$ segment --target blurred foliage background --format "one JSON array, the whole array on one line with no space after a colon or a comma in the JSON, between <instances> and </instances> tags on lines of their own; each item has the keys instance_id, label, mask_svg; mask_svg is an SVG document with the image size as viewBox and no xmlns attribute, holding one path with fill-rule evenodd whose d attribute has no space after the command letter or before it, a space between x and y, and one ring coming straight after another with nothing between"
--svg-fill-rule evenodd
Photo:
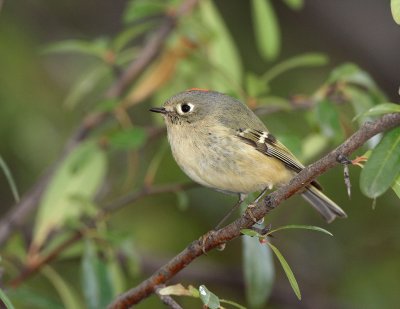
<instances>
[{"instance_id":1,"label":"blurred foliage background","mask_svg":"<svg viewBox=\"0 0 400 309\"><path fill-rule=\"evenodd\" d=\"M163 24L166 14L172 16L183 1L54 1L38 0L34 1L0 1L0 154L10 172L22 197L58 161L55 176L35 209L23 220L23 224L1 247L1 285L16 308L103 308L120 293L139 283L193 240L212 228L237 199L199 186L146 196L85 227L83 221L98 217L98 209L142 188L161 188L165 185L190 182L172 159L160 118L147 112L150 106L160 106L170 95L192 87L210 88L238 97L257 111L272 132L306 163L312 162L341 142L369 117L363 116L352 122L353 117L379 103L398 102L400 30L393 20L388 3L374 0L354 1L204 1L182 16L155 59L122 95L106 97L105 93L132 61L137 60L143 47ZM359 188L360 168L351 166L352 198L348 198L343 180L343 169L339 167L326 173L320 180L329 196L345 209L350 218L327 225L300 197L293 197L265 219L275 227L288 224L304 224L321 226L333 233L333 237L307 231L282 231L271 240L290 264L302 291L302 301L298 301L277 261L266 254L266 263L261 267L271 275L265 284L264 299L256 290L245 292L241 241L230 242L224 252L213 252L196 260L171 282L198 287L202 283L219 296L247 306L273 308L392 308L397 305L400 282L399 199L391 189L374 201L363 194ZM7 283L48 254L77 229L83 229L85 235L30 278L11 288ZM63 161L59 160L69 138L84 119L99 112L110 115ZM4 216L16 207L7 177L0 172L0 215ZM140 303L139 308L160 308L164 306L155 295ZM199 300L178 297L184 308L201 307ZM359 156L367 152L367 147L358 151Z\"/></svg>"}]
</instances>

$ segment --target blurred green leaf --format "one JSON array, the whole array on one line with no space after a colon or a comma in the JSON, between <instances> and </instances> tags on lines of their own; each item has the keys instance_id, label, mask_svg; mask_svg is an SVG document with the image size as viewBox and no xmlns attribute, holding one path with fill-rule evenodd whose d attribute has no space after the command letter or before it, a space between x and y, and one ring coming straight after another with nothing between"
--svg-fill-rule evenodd
<instances>
[{"instance_id":1,"label":"blurred green leaf","mask_svg":"<svg viewBox=\"0 0 400 309\"><path fill-rule=\"evenodd\" d=\"M104 99L106 100L99 101L96 105L96 111L103 112L110 112L112 111L119 105L120 101L121 100L115 99Z\"/></svg>"},{"instance_id":2,"label":"blurred green leaf","mask_svg":"<svg viewBox=\"0 0 400 309\"><path fill-rule=\"evenodd\" d=\"M118 34L112 42L111 45L114 51L118 52L128 45L131 41L141 35L145 32L154 27L155 23L151 21L146 22L138 24L123 30L122 32Z\"/></svg>"},{"instance_id":3,"label":"blurred green leaf","mask_svg":"<svg viewBox=\"0 0 400 309\"><path fill-rule=\"evenodd\" d=\"M113 286L107 268L107 264L98 258L94 244L90 241L86 239L84 253L81 266L82 270L82 285L87 305L89 309L97 309L106 308L109 303L113 300L114 292Z\"/></svg>"},{"instance_id":4,"label":"blurred green leaf","mask_svg":"<svg viewBox=\"0 0 400 309\"><path fill-rule=\"evenodd\" d=\"M302 161L309 161L324 150L328 144L328 139L324 136L321 134L311 134L304 138L302 145Z\"/></svg>"},{"instance_id":5,"label":"blurred green leaf","mask_svg":"<svg viewBox=\"0 0 400 309\"><path fill-rule=\"evenodd\" d=\"M12 176L12 174L8 167L6 163L3 159L1 155L0 156L0 168L2 169L5 176L8 182L12 193L16 203L17 203L21 200L20 199L17 187Z\"/></svg>"},{"instance_id":6,"label":"blurred green leaf","mask_svg":"<svg viewBox=\"0 0 400 309\"><path fill-rule=\"evenodd\" d=\"M41 272L51 283L57 291L62 301L64 308L71 309L82 308L82 305L78 295L73 289L73 287L67 284L63 278L52 268L47 265L42 268Z\"/></svg>"},{"instance_id":7,"label":"blurred green leaf","mask_svg":"<svg viewBox=\"0 0 400 309\"><path fill-rule=\"evenodd\" d=\"M313 67L322 66L327 64L329 60L325 54L319 53L307 53L298 55L283 61L277 64L270 69L261 76L262 80L268 85L273 79L282 74L290 70L303 67Z\"/></svg>"},{"instance_id":8,"label":"blurred green leaf","mask_svg":"<svg viewBox=\"0 0 400 309\"><path fill-rule=\"evenodd\" d=\"M281 37L280 30L277 18L273 7L270 0L251 0L253 28L254 29L257 46L262 56L266 60L275 60L278 56L280 52L281 44Z\"/></svg>"},{"instance_id":9,"label":"blurred green leaf","mask_svg":"<svg viewBox=\"0 0 400 309\"><path fill-rule=\"evenodd\" d=\"M316 106L315 110L317 119L322 132L328 138L332 139L336 142L340 142L343 138L343 134L340 123L339 113L335 108L332 102L328 100L321 100Z\"/></svg>"},{"instance_id":10,"label":"blurred green leaf","mask_svg":"<svg viewBox=\"0 0 400 309\"><path fill-rule=\"evenodd\" d=\"M129 23L140 19L144 19L148 17L160 14L166 9L166 2L159 0L148 1L148 0L132 0L128 2L127 8L124 11L123 19L124 23Z\"/></svg>"},{"instance_id":11,"label":"blurred green leaf","mask_svg":"<svg viewBox=\"0 0 400 309\"><path fill-rule=\"evenodd\" d=\"M213 38L212 42L208 48L208 55L211 63L217 68L223 72L223 78L221 78L220 74L215 74L211 75L213 88L218 89L221 91L230 91L232 87L231 82L232 82L236 85L240 85L242 81L242 66L239 53L233 39L215 5L212 1L208 0L200 1L200 11L203 23L212 32Z\"/></svg>"},{"instance_id":12,"label":"blurred green leaf","mask_svg":"<svg viewBox=\"0 0 400 309\"><path fill-rule=\"evenodd\" d=\"M399 199L400 197L400 175L398 175L397 179L393 182L392 187L393 191L395 192Z\"/></svg>"},{"instance_id":13,"label":"blurred green leaf","mask_svg":"<svg viewBox=\"0 0 400 309\"><path fill-rule=\"evenodd\" d=\"M304 1L302 0L282 0L287 6L294 10L300 10L304 5Z\"/></svg>"},{"instance_id":14,"label":"blurred green leaf","mask_svg":"<svg viewBox=\"0 0 400 309\"><path fill-rule=\"evenodd\" d=\"M102 59L108 50L109 40L105 38L100 38L93 41L75 40L67 40L50 44L42 50L45 53L75 53L84 54L97 57Z\"/></svg>"},{"instance_id":15,"label":"blurred green leaf","mask_svg":"<svg viewBox=\"0 0 400 309\"><path fill-rule=\"evenodd\" d=\"M360 186L363 193L370 198L376 198L384 193L393 183L395 179L399 176L400 170L400 127L398 127L385 134L381 141L372 152L372 153L361 172L360 179Z\"/></svg>"},{"instance_id":16,"label":"blurred green leaf","mask_svg":"<svg viewBox=\"0 0 400 309\"><path fill-rule=\"evenodd\" d=\"M75 108L77 104L81 102L84 98L86 96L91 92L92 92L102 79L104 79L110 72L110 68L103 65L99 65L94 68L92 68L87 72L83 73L78 79L77 81L72 87L68 93L64 103L65 106L71 109Z\"/></svg>"},{"instance_id":17,"label":"blurred green leaf","mask_svg":"<svg viewBox=\"0 0 400 309\"><path fill-rule=\"evenodd\" d=\"M400 25L400 0L391 0L390 5L393 18L394 19L396 23Z\"/></svg>"},{"instance_id":18,"label":"blurred green leaf","mask_svg":"<svg viewBox=\"0 0 400 309\"><path fill-rule=\"evenodd\" d=\"M358 88L350 86L349 86L345 88L344 92L349 99L352 106L356 115L361 115L356 119L359 124L362 125L365 121L372 120L372 118L366 115L363 114L375 105L373 98L366 92Z\"/></svg>"},{"instance_id":19,"label":"blurred green leaf","mask_svg":"<svg viewBox=\"0 0 400 309\"><path fill-rule=\"evenodd\" d=\"M110 135L109 139L110 145L116 149L123 150L133 150L137 149L142 146L145 142L147 138L147 133L143 128L139 127L134 127L129 129L118 131Z\"/></svg>"},{"instance_id":20,"label":"blurred green leaf","mask_svg":"<svg viewBox=\"0 0 400 309\"><path fill-rule=\"evenodd\" d=\"M267 246L260 244L258 238L254 237L248 237L242 237L243 253L243 270L246 289L246 299L252 308L264 308L265 305L271 293L274 280L274 266L271 251Z\"/></svg>"},{"instance_id":21,"label":"blurred green leaf","mask_svg":"<svg viewBox=\"0 0 400 309\"><path fill-rule=\"evenodd\" d=\"M269 92L269 88L267 84L258 76L257 76L253 73L247 73L246 76L246 88L248 95L253 97L257 97L262 94L267 93Z\"/></svg>"},{"instance_id":22,"label":"blurred green leaf","mask_svg":"<svg viewBox=\"0 0 400 309\"><path fill-rule=\"evenodd\" d=\"M3 289L0 288L0 301L3 303L1 304L0 302L0 306L1 305L3 304L6 307L4 308L10 309L14 309L14 307L10 300L7 296L3 290Z\"/></svg>"},{"instance_id":23,"label":"blurred green leaf","mask_svg":"<svg viewBox=\"0 0 400 309\"><path fill-rule=\"evenodd\" d=\"M189 198L187 192L183 191L178 191L174 193L177 195L178 204L178 208L182 211L186 210L188 208L189 204Z\"/></svg>"},{"instance_id":24,"label":"blurred green leaf","mask_svg":"<svg viewBox=\"0 0 400 309\"><path fill-rule=\"evenodd\" d=\"M205 306L206 306L211 309L216 309L220 308L220 304L219 299L216 295L207 289L205 285L201 285L199 288L200 298Z\"/></svg>"},{"instance_id":25,"label":"blurred green leaf","mask_svg":"<svg viewBox=\"0 0 400 309\"><path fill-rule=\"evenodd\" d=\"M26 285L24 285L9 291L9 296L13 301L16 305L20 305L22 309L23 308L30 308L51 309L65 309L65 306L63 306L55 293L51 296L47 295L42 295L40 294ZM57 299L54 298L57 297Z\"/></svg>"},{"instance_id":26,"label":"blurred green leaf","mask_svg":"<svg viewBox=\"0 0 400 309\"><path fill-rule=\"evenodd\" d=\"M79 196L84 199L91 200L94 196L102 182L106 172L106 165L107 163L105 154L97 145L94 141L88 141L80 145L68 155L58 168L44 194L40 203L35 225L33 239L33 246L40 247L47 237L50 232L61 227L67 221L78 217L85 212L80 201L75 198Z\"/></svg>"},{"instance_id":27,"label":"blurred green leaf","mask_svg":"<svg viewBox=\"0 0 400 309\"><path fill-rule=\"evenodd\" d=\"M327 230L317 226L301 225L285 225L272 230L267 233L267 235L270 235L278 231L288 229L303 229L317 231L333 236L333 234L328 231Z\"/></svg>"},{"instance_id":28,"label":"blurred green leaf","mask_svg":"<svg viewBox=\"0 0 400 309\"><path fill-rule=\"evenodd\" d=\"M302 140L299 136L291 134L278 134L276 135L279 141L284 145L297 157L301 157L302 155L302 145L303 141Z\"/></svg>"},{"instance_id":29,"label":"blurred green leaf","mask_svg":"<svg viewBox=\"0 0 400 309\"><path fill-rule=\"evenodd\" d=\"M353 118L353 121L361 117L369 116L374 115L378 115L390 113L400 113L400 104L390 103L382 103L371 108L365 112L360 114L359 114Z\"/></svg>"},{"instance_id":30,"label":"blurred green leaf","mask_svg":"<svg viewBox=\"0 0 400 309\"><path fill-rule=\"evenodd\" d=\"M266 242L273 251L277 257L283 268L291 286L298 299L301 300L301 293L298 284L292 271L289 265L283 256L277 248L269 242Z\"/></svg>"}]
</instances>

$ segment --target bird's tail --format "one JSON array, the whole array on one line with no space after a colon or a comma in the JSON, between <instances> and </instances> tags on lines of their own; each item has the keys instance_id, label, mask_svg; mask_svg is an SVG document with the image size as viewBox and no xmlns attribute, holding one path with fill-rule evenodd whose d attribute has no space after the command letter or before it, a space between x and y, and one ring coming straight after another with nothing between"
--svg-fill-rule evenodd
<instances>
[{"instance_id":1,"label":"bird's tail","mask_svg":"<svg viewBox=\"0 0 400 309\"><path fill-rule=\"evenodd\" d=\"M306 187L306 190L302 193L302 197L312 205L325 219L329 223L333 221L336 217L340 217L345 218L347 217L346 213L334 202L325 195L317 188L312 184Z\"/></svg>"}]
</instances>

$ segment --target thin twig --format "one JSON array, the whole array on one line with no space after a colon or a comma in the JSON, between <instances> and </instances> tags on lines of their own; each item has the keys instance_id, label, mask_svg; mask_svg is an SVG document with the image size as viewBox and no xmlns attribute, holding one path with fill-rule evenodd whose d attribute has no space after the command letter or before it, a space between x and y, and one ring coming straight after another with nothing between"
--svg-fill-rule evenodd
<instances>
[{"instance_id":1,"label":"thin twig","mask_svg":"<svg viewBox=\"0 0 400 309\"><path fill-rule=\"evenodd\" d=\"M5 244L12 232L23 224L30 213L32 213L36 208L43 192L49 183L56 170L68 154L90 134L93 130L106 122L110 117L110 113L92 113L85 118L66 144L61 156L56 161L48 170L35 184L31 190L23 196L21 202L12 207L8 213L4 216L0 222L0 247ZM146 43L141 52L118 79L106 92L107 98L120 98L129 87L145 70L156 58L162 50L165 42L176 26L179 19L190 12L198 2L200 0L185 0L174 14L170 13L164 17L164 21L160 26L151 39Z\"/></svg>"},{"instance_id":2,"label":"thin twig","mask_svg":"<svg viewBox=\"0 0 400 309\"><path fill-rule=\"evenodd\" d=\"M369 139L375 135L400 125L400 113L388 114L374 122L369 122L365 124L342 144L318 161L304 169L291 180L289 184L278 189L259 202L253 210L252 208L252 213L258 221L275 208L283 201L287 199L312 181L317 177L338 164L338 157L341 155L347 156L363 145ZM156 287L165 283L188 265L195 259L203 254L203 250L208 251L241 235L240 230L251 227L255 222L245 214L243 216L225 227L213 233L203 247L201 239L194 241L190 244L181 252L158 270L151 276L136 287L120 295L108 308L128 308L144 299L154 292Z\"/></svg>"}]
</instances>

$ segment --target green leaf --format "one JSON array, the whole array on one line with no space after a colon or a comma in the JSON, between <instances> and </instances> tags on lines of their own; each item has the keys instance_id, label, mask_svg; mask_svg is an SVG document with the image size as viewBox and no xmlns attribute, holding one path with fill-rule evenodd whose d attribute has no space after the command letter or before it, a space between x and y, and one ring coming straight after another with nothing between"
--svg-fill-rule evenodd
<instances>
[{"instance_id":1,"label":"green leaf","mask_svg":"<svg viewBox=\"0 0 400 309\"><path fill-rule=\"evenodd\" d=\"M255 32L256 42L259 50L263 58L270 61L275 60L278 56L280 52L281 44L281 36L277 18L273 7L270 0L251 0L253 28Z\"/></svg>"},{"instance_id":2,"label":"green leaf","mask_svg":"<svg viewBox=\"0 0 400 309\"><path fill-rule=\"evenodd\" d=\"M400 172L400 127L397 127L389 132L388 131L373 151L369 159L366 163L360 175L360 184L362 192L367 196L374 199L383 194L393 183Z\"/></svg>"},{"instance_id":3,"label":"green leaf","mask_svg":"<svg viewBox=\"0 0 400 309\"><path fill-rule=\"evenodd\" d=\"M114 51L117 52L123 49L127 45L134 39L145 32L154 27L155 23L151 21L143 23L141 23L126 29L117 35L115 39L112 41L111 45Z\"/></svg>"},{"instance_id":4,"label":"green leaf","mask_svg":"<svg viewBox=\"0 0 400 309\"><path fill-rule=\"evenodd\" d=\"M303 229L317 231L333 236L333 234L328 231L327 230L317 226L301 225L285 225L272 230L267 233L267 235L270 235L278 231L288 229Z\"/></svg>"},{"instance_id":5,"label":"green leaf","mask_svg":"<svg viewBox=\"0 0 400 309\"><path fill-rule=\"evenodd\" d=\"M302 0L283 0L284 3L290 8L294 10L298 10L302 9L304 5L304 1Z\"/></svg>"},{"instance_id":6,"label":"green leaf","mask_svg":"<svg viewBox=\"0 0 400 309\"><path fill-rule=\"evenodd\" d=\"M343 138L343 133L340 124L339 113L335 108L332 102L328 100L321 100L316 106L315 110L317 119L322 132L325 136L337 142L341 141Z\"/></svg>"},{"instance_id":7,"label":"green leaf","mask_svg":"<svg viewBox=\"0 0 400 309\"><path fill-rule=\"evenodd\" d=\"M289 265L283 256L277 248L269 242L267 243L269 246L271 248L277 257L283 268L291 286L298 299L301 300L301 293L298 284L292 271Z\"/></svg>"},{"instance_id":8,"label":"green leaf","mask_svg":"<svg viewBox=\"0 0 400 309\"><path fill-rule=\"evenodd\" d=\"M134 150L140 147L146 142L147 138L147 133L143 128L139 127L134 127L132 128L115 132L109 138L110 145L116 149L121 150Z\"/></svg>"},{"instance_id":9,"label":"green leaf","mask_svg":"<svg viewBox=\"0 0 400 309\"><path fill-rule=\"evenodd\" d=\"M262 235L261 235L257 232L251 229L243 229L239 232L242 234L250 237L262 237Z\"/></svg>"},{"instance_id":10,"label":"green leaf","mask_svg":"<svg viewBox=\"0 0 400 309\"><path fill-rule=\"evenodd\" d=\"M220 308L220 302L218 297L210 291L207 289L205 285L201 285L199 288L200 298L205 306L206 306L211 309L216 309Z\"/></svg>"},{"instance_id":11,"label":"green leaf","mask_svg":"<svg viewBox=\"0 0 400 309\"><path fill-rule=\"evenodd\" d=\"M303 140L302 147L302 155L301 157L302 161L309 161L324 150L328 144L328 139L324 136L321 134L310 134Z\"/></svg>"},{"instance_id":12,"label":"green leaf","mask_svg":"<svg viewBox=\"0 0 400 309\"><path fill-rule=\"evenodd\" d=\"M230 300L220 299L220 303L225 303L237 308L241 309L245 309L247 308L235 302Z\"/></svg>"},{"instance_id":13,"label":"green leaf","mask_svg":"<svg viewBox=\"0 0 400 309\"><path fill-rule=\"evenodd\" d=\"M54 43L49 45L42 50L45 53L76 53L88 55L97 57L102 59L108 50L109 40L104 38L100 38L93 41L73 40L68 40Z\"/></svg>"},{"instance_id":14,"label":"green leaf","mask_svg":"<svg viewBox=\"0 0 400 309\"><path fill-rule=\"evenodd\" d=\"M34 230L33 243L33 247L40 247L46 239L50 232L60 228L68 221L78 218L85 210L82 206L81 200L92 200L102 182L106 172L106 158L105 154L97 145L94 141L88 141L80 145L67 156L58 168L46 190L40 202Z\"/></svg>"},{"instance_id":15,"label":"green leaf","mask_svg":"<svg viewBox=\"0 0 400 309\"><path fill-rule=\"evenodd\" d=\"M390 5L393 18L398 25L400 25L400 0L391 0Z\"/></svg>"},{"instance_id":16,"label":"green leaf","mask_svg":"<svg viewBox=\"0 0 400 309\"><path fill-rule=\"evenodd\" d=\"M400 104L392 103L382 103L371 108L365 112L360 114L359 114L353 118L353 121L357 119L362 116L362 117L374 115L378 115L390 113L400 113Z\"/></svg>"},{"instance_id":17,"label":"green leaf","mask_svg":"<svg viewBox=\"0 0 400 309\"><path fill-rule=\"evenodd\" d=\"M262 79L266 84L270 83L273 79L282 74L290 70L303 67L316 67L326 65L329 61L328 57L321 53L306 53L304 54L298 55L283 61L277 64L263 74Z\"/></svg>"},{"instance_id":18,"label":"green leaf","mask_svg":"<svg viewBox=\"0 0 400 309\"><path fill-rule=\"evenodd\" d=\"M253 73L247 73L246 76L246 88L248 95L253 97L257 97L260 95L269 91L269 89L265 82L258 76L257 76Z\"/></svg>"},{"instance_id":19,"label":"green leaf","mask_svg":"<svg viewBox=\"0 0 400 309\"><path fill-rule=\"evenodd\" d=\"M30 308L51 309L65 309L65 306L63 306L55 293L51 296L47 295L42 295L36 290L32 289L26 285L22 285L16 289L9 290L8 293L9 297L13 300L14 304L18 305L22 308Z\"/></svg>"},{"instance_id":20,"label":"green leaf","mask_svg":"<svg viewBox=\"0 0 400 309\"><path fill-rule=\"evenodd\" d=\"M2 289L0 287L0 300L5 307L5 308L10 309L14 309L14 307L10 300Z\"/></svg>"},{"instance_id":21,"label":"green leaf","mask_svg":"<svg viewBox=\"0 0 400 309\"><path fill-rule=\"evenodd\" d=\"M375 103L373 98L369 93L362 90L358 88L351 86L349 86L345 88L344 92L347 97L348 97L356 115L361 115L356 119L359 124L362 125L365 121L372 120L371 117L363 115L365 112L373 107Z\"/></svg>"},{"instance_id":22,"label":"green leaf","mask_svg":"<svg viewBox=\"0 0 400 309\"><path fill-rule=\"evenodd\" d=\"M239 53L233 39L226 26L213 1L207 0L200 2L200 11L203 22L211 32L213 36L210 44L207 49L208 53L208 57L211 64L217 68L224 75L216 74L211 74L212 87L226 92L232 90L232 82L236 85L240 85L242 82L242 66Z\"/></svg>"},{"instance_id":23,"label":"green leaf","mask_svg":"<svg viewBox=\"0 0 400 309\"><path fill-rule=\"evenodd\" d=\"M42 268L41 272L52 284L57 291L62 301L64 308L71 309L82 308L82 305L78 295L77 294L70 285L68 285L65 281L54 269L47 265Z\"/></svg>"},{"instance_id":24,"label":"green leaf","mask_svg":"<svg viewBox=\"0 0 400 309\"><path fill-rule=\"evenodd\" d=\"M398 197L400 198L400 175L398 175L397 179L393 182L392 187L392 188Z\"/></svg>"},{"instance_id":25,"label":"green leaf","mask_svg":"<svg viewBox=\"0 0 400 309\"><path fill-rule=\"evenodd\" d=\"M84 253L81 264L82 272L82 286L88 308L93 309L106 308L108 304L113 300L114 292L110 276L107 270L107 266L97 255L94 244L90 241L86 239Z\"/></svg>"},{"instance_id":26,"label":"green leaf","mask_svg":"<svg viewBox=\"0 0 400 309\"><path fill-rule=\"evenodd\" d=\"M166 9L166 3L162 1L158 0L149 1L147 0L136 0L134 1L129 1L127 8L124 11L123 19L124 23L129 23L140 19L144 19L148 17L160 14Z\"/></svg>"},{"instance_id":27,"label":"green leaf","mask_svg":"<svg viewBox=\"0 0 400 309\"><path fill-rule=\"evenodd\" d=\"M177 196L178 204L178 208L182 211L186 210L189 206L189 198L187 192L183 191L179 191L175 192L176 196Z\"/></svg>"},{"instance_id":28,"label":"green leaf","mask_svg":"<svg viewBox=\"0 0 400 309\"><path fill-rule=\"evenodd\" d=\"M75 108L77 104L81 102L84 98L86 96L95 89L95 88L100 82L103 79L110 73L110 69L102 64L91 69L80 76L77 81L72 87L69 92L64 102L65 106L71 109Z\"/></svg>"},{"instance_id":29,"label":"green leaf","mask_svg":"<svg viewBox=\"0 0 400 309\"><path fill-rule=\"evenodd\" d=\"M258 238L254 237L242 237L243 253L243 268L246 291L246 298L251 308L263 308L265 305L271 293L274 280L274 266L271 251L267 246L260 244Z\"/></svg>"},{"instance_id":30,"label":"green leaf","mask_svg":"<svg viewBox=\"0 0 400 309\"><path fill-rule=\"evenodd\" d=\"M8 182L12 193L14 198L17 203L21 200L20 199L18 191L16 184L8 167L6 163L3 159L1 155L0 156L0 168L2 169L5 176Z\"/></svg>"}]
</instances>

